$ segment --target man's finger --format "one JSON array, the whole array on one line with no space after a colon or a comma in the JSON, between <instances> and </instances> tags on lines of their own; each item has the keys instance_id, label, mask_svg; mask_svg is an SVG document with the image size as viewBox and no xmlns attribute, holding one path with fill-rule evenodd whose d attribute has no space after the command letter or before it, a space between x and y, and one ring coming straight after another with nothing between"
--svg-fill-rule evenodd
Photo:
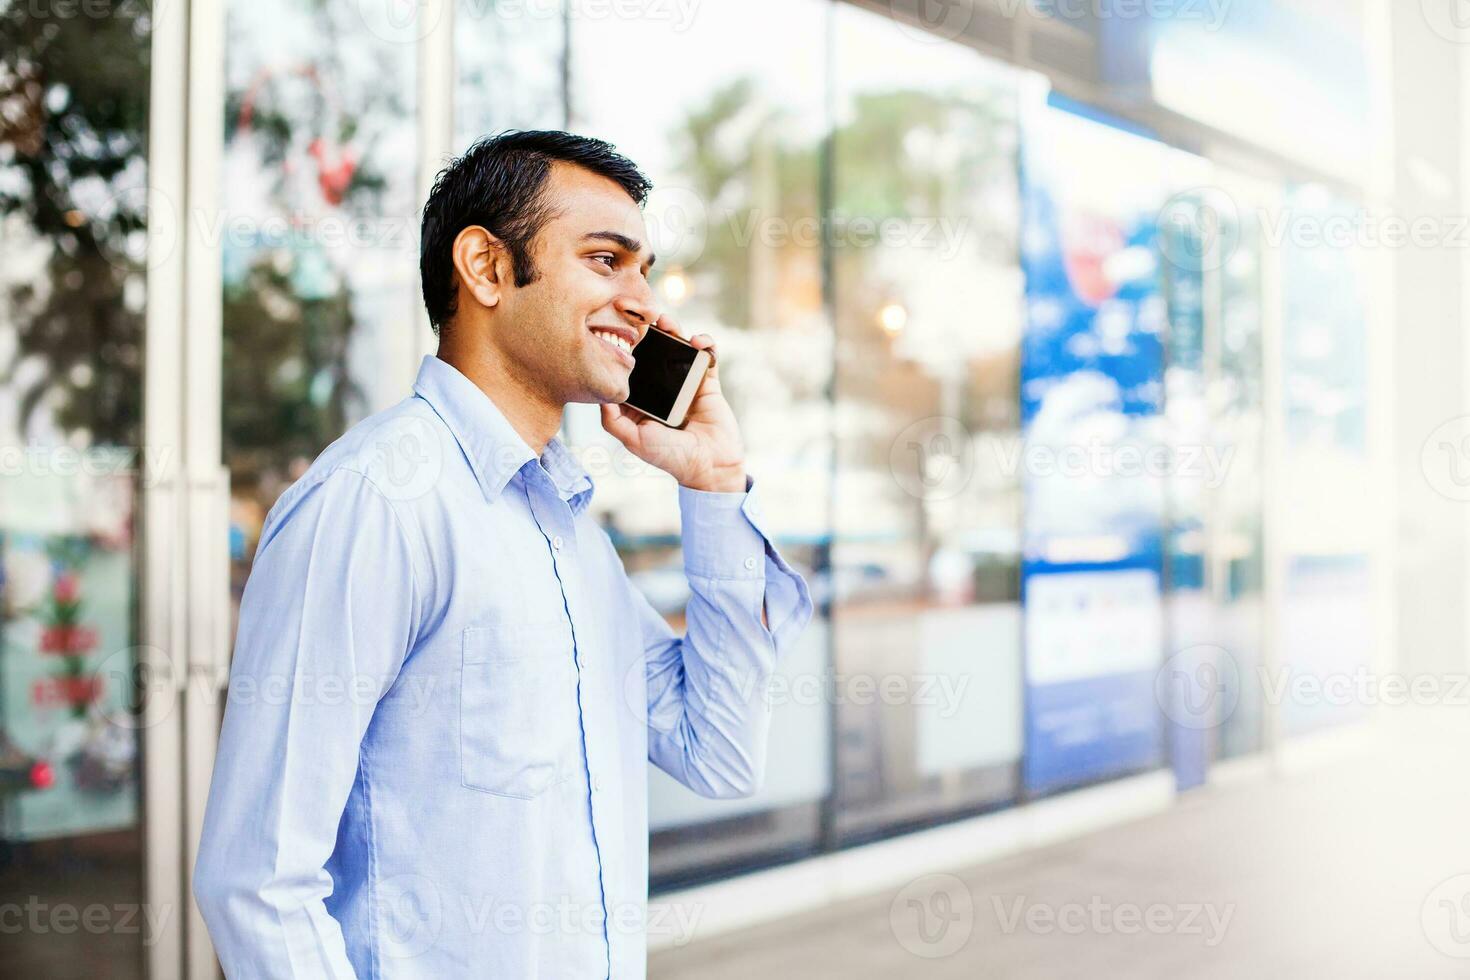
<instances>
[{"instance_id":1,"label":"man's finger","mask_svg":"<svg viewBox=\"0 0 1470 980\"><path fill-rule=\"evenodd\" d=\"M625 447L632 449L638 442L640 438L637 424L623 409L621 405L610 403L601 403L600 408L603 428L620 441Z\"/></svg>"},{"instance_id":2,"label":"man's finger","mask_svg":"<svg viewBox=\"0 0 1470 980\"><path fill-rule=\"evenodd\" d=\"M661 315L654 322L653 326L687 341L689 339L685 332L674 318L666 313Z\"/></svg>"}]
</instances>

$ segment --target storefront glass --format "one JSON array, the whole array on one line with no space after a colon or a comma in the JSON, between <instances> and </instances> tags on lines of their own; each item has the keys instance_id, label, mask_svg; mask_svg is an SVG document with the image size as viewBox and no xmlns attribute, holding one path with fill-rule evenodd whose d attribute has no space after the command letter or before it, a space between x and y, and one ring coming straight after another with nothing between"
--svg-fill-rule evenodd
<instances>
[{"instance_id":1,"label":"storefront glass","mask_svg":"<svg viewBox=\"0 0 1470 980\"><path fill-rule=\"evenodd\" d=\"M836 332L837 479L831 572L824 580L835 630L834 701L838 741L835 813L838 840L851 841L1015 799L1021 750L1019 384L1022 284L1018 262L1017 101L1015 76L965 48L922 38L879 15L842 5L835 8L831 252Z\"/></svg>"},{"instance_id":2,"label":"storefront glass","mask_svg":"<svg viewBox=\"0 0 1470 980\"><path fill-rule=\"evenodd\" d=\"M1289 734L1363 718L1369 708L1364 699L1343 696L1371 665L1373 622L1370 554L1374 544L1367 439L1367 379L1364 248L1345 233L1360 219L1361 207L1317 185L1297 185L1285 194L1282 213L1294 230L1281 247L1283 303L1281 400L1285 427L1283 546L1285 552L1279 674L1270 678L1276 688L1299 693L1279 700L1283 729Z\"/></svg>"},{"instance_id":3,"label":"storefront glass","mask_svg":"<svg viewBox=\"0 0 1470 980\"><path fill-rule=\"evenodd\" d=\"M144 907L140 791L142 734L137 719L139 537L135 502L169 446L142 451L144 336L149 239L148 148L151 19L145 4L123 4L100 17L0 4L0 905L9 913L0 972L8 976L76 976L82 962L106 963L109 977L143 976L145 943L157 940L158 915L178 910ZM105 910L110 929L22 928L14 922L75 923L94 905ZM138 928L117 927L123 915Z\"/></svg>"},{"instance_id":4,"label":"storefront glass","mask_svg":"<svg viewBox=\"0 0 1470 980\"><path fill-rule=\"evenodd\" d=\"M419 308L415 106L415 24L370 16L376 5L305 5L278 0L229 3L220 219L224 352L222 405L224 457L231 477L231 549L234 595L238 603L266 514L279 495L303 473L317 453L353 423L406 395L415 359L413 325Z\"/></svg>"},{"instance_id":5,"label":"storefront glass","mask_svg":"<svg viewBox=\"0 0 1470 980\"><path fill-rule=\"evenodd\" d=\"M657 261L652 279L662 307L690 333L709 332L718 339L722 387L739 417L750 473L760 482L769 528L782 552L815 585L823 581L830 536L832 330L823 303L821 235L818 218L822 140L825 133L823 59L812 39L825 36L828 6L815 0L755 0L738 5L706 5L689 23L651 13L641 18L571 16L570 23L572 129L611 141L649 175L656 185L645 213ZM820 804L829 793L831 727L826 702L828 620L820 611L785 661L773 686L771 753L762 790L751 799L718 801L702 799L658 770L650 771L651 864L655 886L812 849L820 835ZM680 631L688 592L679 551L679 518L672 478L630 457L601 428L594 405L569 407L565 430L599 483L592 507L614 538L631 578ZM630 52L650 52L656 98L629 98L626 86L610 83L627 73Z\"/></svg>"}]
</instances>

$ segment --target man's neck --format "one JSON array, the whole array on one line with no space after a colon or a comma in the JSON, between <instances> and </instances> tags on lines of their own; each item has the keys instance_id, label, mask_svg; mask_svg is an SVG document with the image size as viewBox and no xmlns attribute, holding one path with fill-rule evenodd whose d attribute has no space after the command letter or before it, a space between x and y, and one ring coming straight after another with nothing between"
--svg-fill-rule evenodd
<instances>
[{"instance_id":1,"label":"man's neck","mask_svg":"<svg viewBox=\"0 0 1470 980\"><path fill-rule=\"evenodd\" d=\"M483 349L472 352L459 349L457 345L441 343L438 357L452 366L471 381L488 397L535 454L539 457L550 440L561 428L565 406L548 399L545 393L528 384L491 351Z\"/></svg>"}]
</instances>

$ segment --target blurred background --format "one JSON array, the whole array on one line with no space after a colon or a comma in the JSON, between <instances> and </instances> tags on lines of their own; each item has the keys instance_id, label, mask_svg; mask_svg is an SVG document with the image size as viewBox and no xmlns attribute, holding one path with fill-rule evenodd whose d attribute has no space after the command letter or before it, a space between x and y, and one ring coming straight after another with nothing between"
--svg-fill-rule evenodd
<instances>
[{"instance_id":1,"label":"blurred background","mask_svg":"<svg viewBox=\"0 0 1470 980\"><path fill-rule=\"evenodd\" d=\"M436 169L479 136L509 128L563 128L610 140L656 182L647 210L660 300L689 330L712 332L778 547L807 576L819 611L772 685L772 752L761 792L743 801L708 801L651 772L651 977L1470 976L1470 794L1463 751L1470 705L1470 289L1470 8L1449 0L0 0L0 977L216 977L217 963L187 889L212 764L238 601L267 510L324 446L357 420L402 398L433 341L418 298L417 214ZM593 505L640 589L678 627L686 599L673 480L619 457L590 405L571 407L563 435L597 471Z\"/></svg>"}]
</instances>

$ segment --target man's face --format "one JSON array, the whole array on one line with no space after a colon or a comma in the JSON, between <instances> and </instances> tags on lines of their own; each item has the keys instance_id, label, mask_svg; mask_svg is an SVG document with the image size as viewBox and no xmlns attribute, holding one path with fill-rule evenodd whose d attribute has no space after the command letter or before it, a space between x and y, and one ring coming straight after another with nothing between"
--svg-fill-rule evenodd
<instances>
[{"instance_id":1,"label":"man's face","mask_svg":"<svg viewBox=\"0 0 1470 980\"><path fill-rule=\"evenodd\" d=\"M507 363L558 402L620 402L628 397L632 357L630 351L657 316L647 276L655 259L647 244L647 231L640 209L616 182L571 164L555 163L549 175L544 197L554 214L532 243L531 253L539 278L522 289L507 281L490 341L501 349Z\"/></svg>"}]
</instances>

